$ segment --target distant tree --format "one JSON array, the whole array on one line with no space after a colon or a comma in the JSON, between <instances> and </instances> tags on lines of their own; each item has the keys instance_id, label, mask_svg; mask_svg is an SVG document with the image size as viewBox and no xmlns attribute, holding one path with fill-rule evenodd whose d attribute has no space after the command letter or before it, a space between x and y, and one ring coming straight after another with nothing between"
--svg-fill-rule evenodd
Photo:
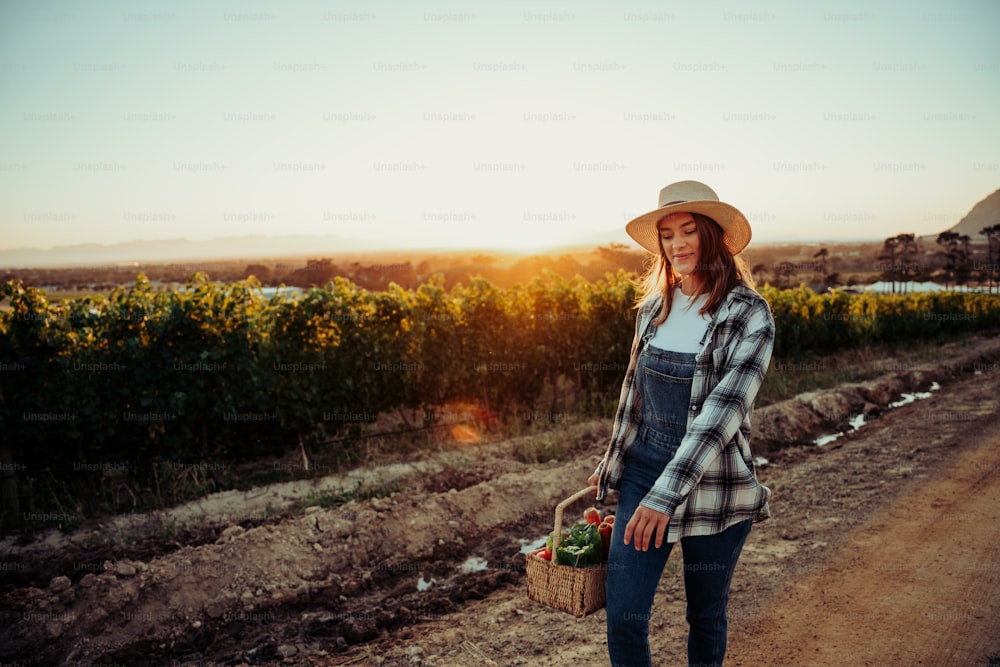
<instances>
[{"instance_id":1,"label":"distant tree","mask_svg":"<svg viewBox=\"0 0 1000 667\"><path fill-rule=\"evenodd\" d=\"M753 266L751 270L751 274L753 275L757 283L763 283L763 279L766 275L768 271L767 266L762 263L758 263Z\"/></svg>"},{"instance_id":2,"label":"distant tree","mask_svg":"<svg viewBox=\"0 0 1000 667\"><path fill-rule=\"evenodd\" d=\"M959 233L951 231L940 232L935 242L943 249L939 252L944 256L945 285L953 284L956 276L958 260L958 256L961 251L959 247Z\"/></svg>"},{"instance_id":3,"label":"distant tree","mask_svg":"<svg viewBox=\"0 0 1000 667\"><path fill-rule=\"evenodd\" d=\"M597 249L598 256L603 260L611 262L620 260L621 256L632 252L630 248L625 244L613 242L606 245L599 246Z\"/></svg>"},{"instance_id":4,"label":"distant tree","mask_svg":"<svg viewBox=\"0 0 1000 667\"><path fill-rule=\"evenodd\" d=\"M615 272L619 269L623 268L627 271L642 273L643 265L646 260L645 253L637 252L625 244L613 242L606 245L600 246L596 249L597 257L595 263L602 267L605 272Z\"/></svg>"},{"instance_id":5,"label":"distant tree","mask_svg":"<svg viewBox=\"0 0 1000 667\"><path fill-rule=\"evenodd\" d=\"M912 259L918 250L914 233L899 234L884 240L882 251L877 259L884 261L881 266L883 279L891 283L893 293L896 293L896 282L906 282L918 276L920 268Z\"/></svg>"},{"instance_id":6,"label":"distant tree","mask_svg":"<svg viewBox=\"0 0 1000 667\"><path fill-rule=\"evenodd\" d=\"M571 279L582 270L582 266L576 259L569 255L554 257L547 255L532 255L519 260L510 267L510 276L517 282L527 283L532 279L547 270L552 272L566 279Z\"/></svg>"},{"instance_id":7,"label":"distant tree","mask_svg":"<svg viewBox=\"0 0 1000 667\"><path fill-rule=\"evenodd\" d=\"M879 266L881 273L882 279L891 283L892 292L895 293L896 289L895 285L897 276L897 257L899 241L897 237L890 237L885 239L882 250L877 259L882 262Z\"/></svg>"},{"instance_id":8,"label":"distant tree","mask_svg":"<svg viewBox=\"0 0 1000 667\"><path fill-rule=\"evenodd\" d=\"M263 284L265 284L271 280L273 274L272 270L269 266L261 264L249 264L243 272L243 278L255 277Z\"/></svg>"},{"instance_id":9,"label":"distant tree","mask_svg":"<svg viewBox=\"0 0 1000 667\"><path fill-rule=\"evenodd\" d=\"M491 266L496 264L500 258L494 255L476 254L471 259L472 264L477 265Z\"/></svg>"},{"instance_id":10,"label":"distant tree","mask_svg":"<svg viewBox=\"0 0 1000 667\"><path fill-rule=\"evenodd\" d=\"M434 273L434 265L427 259L425 259L420 261L416 268L417 275L418 279L422 280Z\"/></svg>"},{"instance_id":11,"label":"distant tree","mask_svg":"<svg viewBox=\"0 0 1000 667\"><path fill-rule=\"evenodd\" d=\"M322 258L324 259L308 259L305 267L293 271L286 281L290 285L306 288L313 287L321 287L325 285L334 277L341 274L338 268L334 265L330 259Z\"/></svg>"},{"instance_id":12,"label":"distant tree","mask_svg":"<svg viewBox=\"0 0 1000 667\"><path fill-rule=\"evenodd\" d=\"M968 282L971 272L971 252L970 248L971 238L964 234L959 236L958 240L961 246L958 263L956 269L956 284L964 285Z\"/></svg>"},{"instance_id":13,"label":"distant tree","mask_svg":"<svg viewBox=\"0 0 1000 667\"><path fill-rule=\"evenodd\" d=\"M831 284L828 280L826 259L829 255L829 251L826 247L822 247L813 255L813 259L820 259L820 274L823 279L824 286L828 286Z\"/></svg>"},{"instance_id":14,"label":"distant tree","mask_svg":"<svg viewBox=\"0 0 1000 667\"><path fill-rule=\"evenodd\" d=\"M912 233L898 235L899 242L900 272L901 279L906 282L916 279L919 275L920 271L920 267L916 262L914 257L919 250L915 237L916 236Z\"/></svg>"},{"instance_id":15,"label":"distant tree","mask_svg":"<svg viewBox=\"0 0 1000 667\"><path fill-rule=\"evenodd\" d=\"M797 268L795 264L784 260L773 267L773 271L776 281L783 287L789 287L792 279L797 273Z\"/></svg>"},{"instance_id":16,"label":"distant tree","mask_svg":"<svg viewBox=\"0 0 1000 667\"><path fill-rule=\"evenodd\" d=\"M988 277L988 292L992 292L994 274L997 273L997 263L1000 262L1000 224L995 224L981 229L979 234L987 236L987 260L985 269ZM997 252L994 254L994 241L997 246Z\"/></svg>"},{"instance_id":17,"label":"distant tree","mask_svg":"<svg viewBox=\"0 0 1000 667\"><path fill-rule=\"evenodd\" d=\"M821 265L821 272L825 277L827 270L826 263L826 259L829 255L828 249L824 247L821 247L820 250L813 255L813 259L820 259Z\"/></svg>"},{"instance_id":18,"label":"distant tree","mask_svg":"<svg viewBox=\"0 0 1000 667\"><path fill-rule=\"evenodd\" d=\"M550 260L551 264L551 270L567 279L571 279L580 272L582 265L572 255L564 254Z\"/></svg>"}]
</instances>

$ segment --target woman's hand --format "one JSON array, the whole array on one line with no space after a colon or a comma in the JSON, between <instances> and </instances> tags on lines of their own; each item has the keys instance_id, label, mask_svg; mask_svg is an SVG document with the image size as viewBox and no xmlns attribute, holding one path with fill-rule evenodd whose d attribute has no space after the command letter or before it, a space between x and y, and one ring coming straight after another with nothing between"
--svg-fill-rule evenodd
<instances>
[{"instance_id":1,"label":"woman's hand","mask_svg":"<svg viewBox=\"0 0 1000 667\"><path fill-rule=\"evenodd\" d=\"M598 484L599 480L599 476L596 472L589 477L588 476L587 482L588 486L593 486Z\"/></svg>"},{"instance_id":2,"label":"woman's hand","mask_svg":"<svg viewBox=\"0 0 1000 667\"><path fill-rule=\"evenodd\" d=\"M654 548L660 548L666 536L668 526L671 516L655 510L639 505L626 526L624 537L624 542L627 546L635 536L635 545L636 551L647 551L650 545L651 539L655 536Z\"/></svg>"}]
</instances>

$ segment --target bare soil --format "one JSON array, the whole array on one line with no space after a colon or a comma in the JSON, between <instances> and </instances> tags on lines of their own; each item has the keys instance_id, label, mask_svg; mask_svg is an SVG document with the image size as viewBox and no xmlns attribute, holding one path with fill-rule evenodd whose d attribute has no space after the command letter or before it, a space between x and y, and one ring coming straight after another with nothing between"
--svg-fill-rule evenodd
<instances>
[{"instance_id":1,"label":"bare soil","mask_svg":"<svg viewBox=\"0 0 1000 667\"><path fill-rule=\"evenodd\" d=\"M603 609L580 620L526 599L523 548L550 530L555 503L582 487L605 447L610 424L597 421L561 427L558 432L579 454L567 460L528 466L512 458L521 441L469 448L463 455L400 474L397 493L328 509L314 507L290 517L229 519L207 512L202 523L174 535L124 546L111 541L48 538L26 545L3 541L0 661L24 664L305 665L560 665L600 665L607 664ZM773 490L772 519L754 527L731 589L729 665L1000 665L1000 520L1000 341L984 339L943 350L940 363L889 374L874 381L806 395L757 410L755 448L770 460L758 473ZM652 645L659 664L684 664L686 627L679 553L676 549L661 582L651 623ZM928 397L893 409L892 402L912 391L929 391ZM816 436L838 430L850 431L826 446L811 444ZM854 431L847 425L855 414L865 414L869 423ZM567 509L571 517L589 502Z\"/></svg>"}]
</instances>

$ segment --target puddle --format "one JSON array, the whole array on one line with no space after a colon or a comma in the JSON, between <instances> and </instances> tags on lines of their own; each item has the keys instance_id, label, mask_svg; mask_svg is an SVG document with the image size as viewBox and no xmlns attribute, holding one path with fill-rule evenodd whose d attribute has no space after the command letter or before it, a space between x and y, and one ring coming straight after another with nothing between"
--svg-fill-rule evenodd
<instances>
[{"instance_id":1,"label":"puddle","mask_svg":"<svg viewBox=\"0 0 1000 667\"><path fill-rule=\"evenodd\" d=\"M452 575L439 580L432 576L422 574L416 583L416 588L417 592L425 592L432 588L439 589L447 589L453 586L454 578ZM458 567L459 573L463 574L488 570L488 561L478 556L470 556Z\"/></svg>"},{"instance_id":2,"label":"puddle","mask_svg":"<svg viewBox=\"0 0 1000 667\"><path fill-rule=\"evenodd\" d=\"M865 416L864 414L855 415L848 423L851 429L833 434L825 435L814 440L814 444L818 446L823 446L835 441L848 433L854 432L859 429L867 423ZM940 385L935 381L929 386L929 391L924 392L902 393L900 399L889 404L888 409L900 407L914 402L918 400L923 400L930 397L934 391L940 389Z\"/></svg>"},{"instance_id":3,"label":"puddle","mask_svg":"<svg viewBox=\"0 0 1000 667\"><path fill-rule=\"evenodd\" d=\"M477 556L471 556L460 567L460 572L467 573L486 570L488 566L487 561Z\"/></svg>"},{"instance_id":4,"label":"puddle","mask_svg":"<svg viewBox=\"0 0 1000 667\"><path fill-rule=\"evenodd\" d=\"M928 392L918 392L910 394L904 393L901 399L889 404L890 409L891 408L899 407L916 401L917 400L922 400L930 397L932 392L937 390L941 387L937 382L933 382Z\"/></svg>"},{"instance_id":5,"label":"puddle","mask_svg":"<svg viewBox=\"0 0 1000 667\"><path fill-rule=\"evenodd\" d=\"M532 541L529 541L523 538L519 540L522 545L519 553L525 554L545 546L549 536L547 532L546 534Z\"/></svg>"},{"instance_id":6,"label":"puddle","mask_svg":"<svg viewBox=\"0 0 1000 667\"><path fill-rule=\"evenodd\" d=\"M848 430L829 435L822 436L814 441L815 445L822 446L834 441L846 434L857 430L867 423L865 415L859 414L849 420L848 424L851 428Z\"/></svg>"}]
</instances>

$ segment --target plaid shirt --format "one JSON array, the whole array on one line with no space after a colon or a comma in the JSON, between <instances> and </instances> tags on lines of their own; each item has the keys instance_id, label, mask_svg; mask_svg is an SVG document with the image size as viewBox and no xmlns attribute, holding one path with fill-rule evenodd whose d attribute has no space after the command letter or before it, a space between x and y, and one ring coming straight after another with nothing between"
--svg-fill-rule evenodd
<instances>
[{"instance_id":1,"label":"plaid shirt","mask_svg":"<svg viewBox=\"0 0 1000 667\"><path fill-rule=\"evenodd\" d=\"M697 355L687 421L687 431L677 451L640 505L671 515L667 540L674 543L683 537L716 534L734 523L750 518L758 522L770 517L768 505L770 490L757 481L749 443L751 409L771 359L775 329L769 305L757 292L740 285L731 290L709 323L705 345ZM649 326L662 307L661 297L645 301L638 309L635 334L608 450L597 469L600 478L597 499L602 501L610 488L620 488L626 450L635 443L642 421L642 399L636 387L635 373L638 357L646 341L655 331Z\"/></svg>"}]
</instances>

